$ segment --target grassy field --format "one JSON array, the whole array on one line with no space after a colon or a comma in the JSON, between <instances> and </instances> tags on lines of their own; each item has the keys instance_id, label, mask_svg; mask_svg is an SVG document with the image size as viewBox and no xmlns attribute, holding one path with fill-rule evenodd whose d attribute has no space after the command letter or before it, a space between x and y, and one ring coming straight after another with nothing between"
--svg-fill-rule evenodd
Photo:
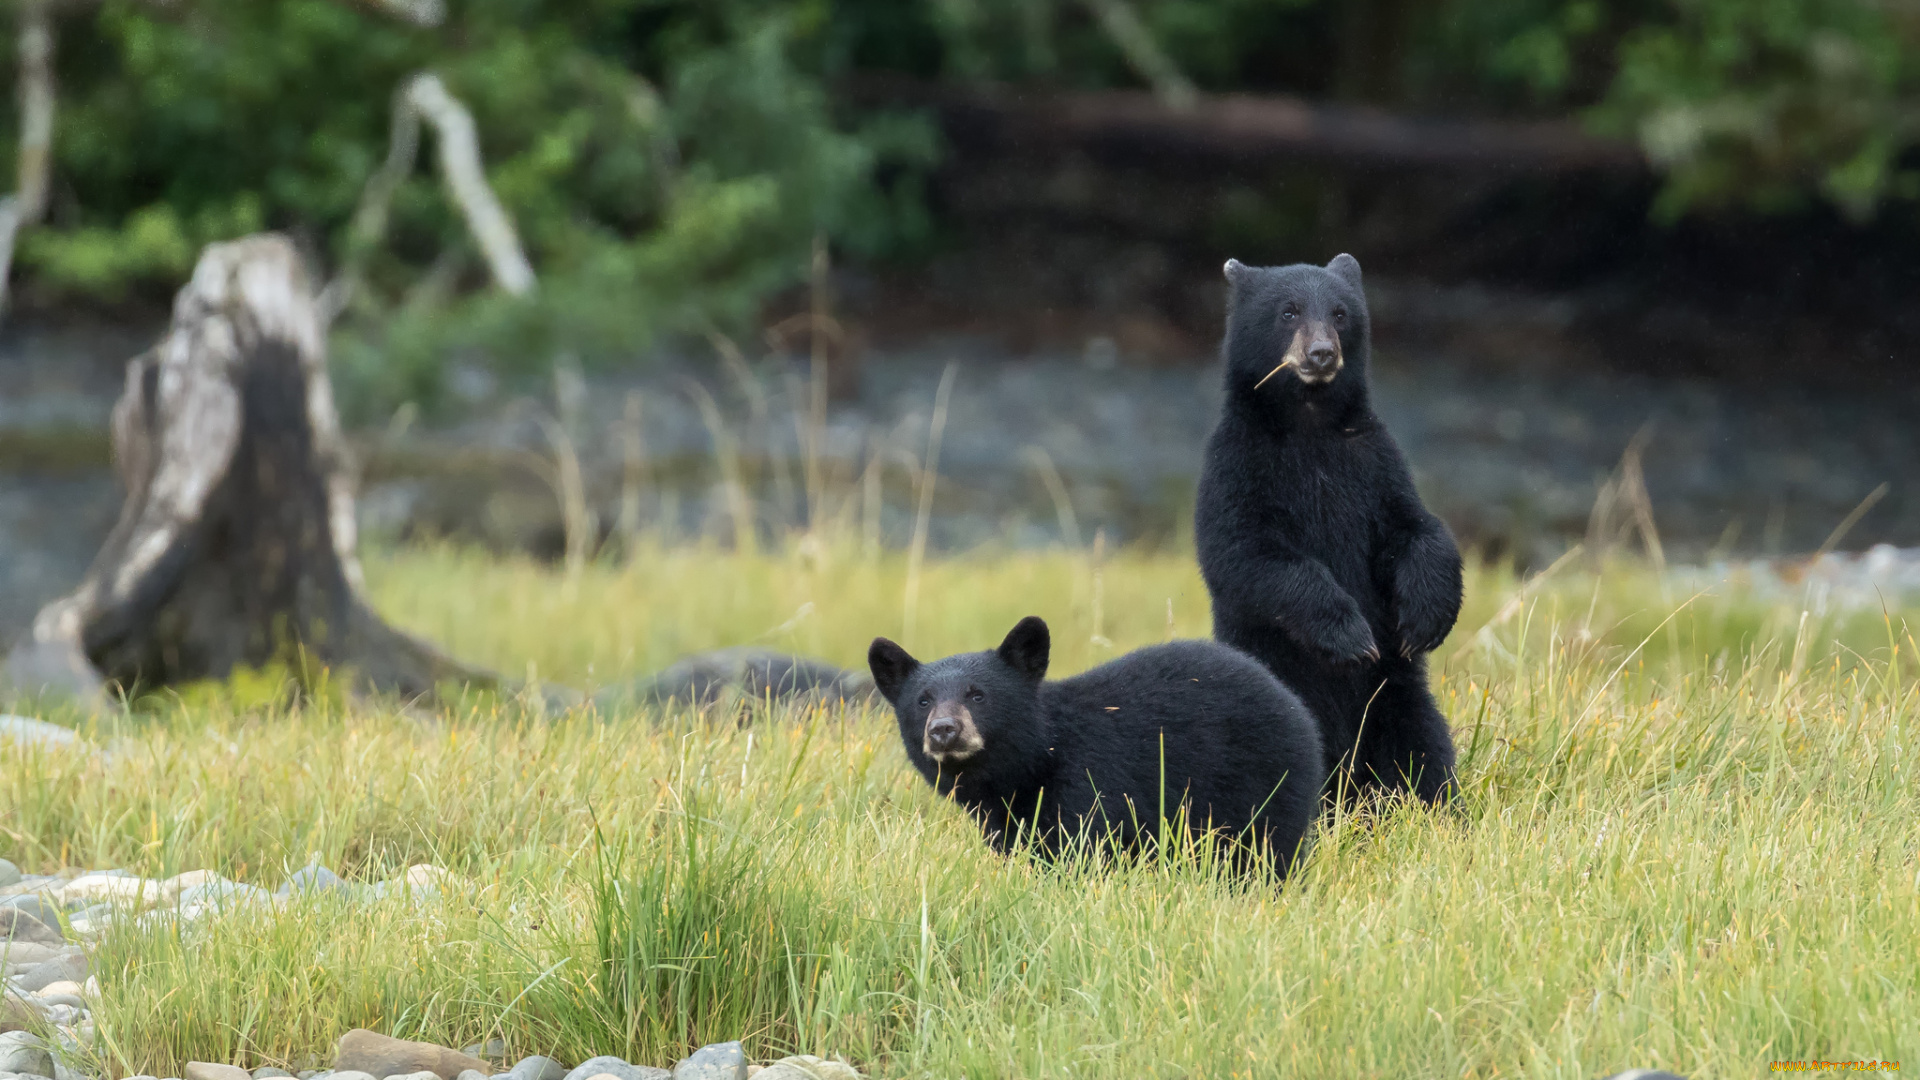
<instances>
[{"instance_id":1,"label":"grassy field","mask_svg":"<svg viewBox=\"0 0 1920 1080\"><path fill-rule=\"evenodd\" d=\"M176 1076L188 1058L300 1066L353 1024L457 1046L499 1033L515 1051L668 1063L692 1044L744 1036L758 1058L793 1050L842 1056L883 1077L1593 1077L1632 1065L1661 1065L1701 1077L1751 1077L1774 1060L1920 1058L1920 890L1914 642L1900 612L1818 617L1725 590L1694 596L1623 565L1601 573L1574 566L1528 592L1498 568L1472 572L1461 627L1435 658L1435 686L1462 748L1463 797L1445 813L1410 807L1324 823L1304 869L1280 891L1223 881L1200 853L1093 872L995 858L964 815L935 798L907 766L889 715L773 708L749 716L575 714L550 721L486 700L426 721L392 708L278 702L273 680L240 678L98 724L97 737L127 739L115 764L0 745L0 852L31 870L116 866L155 876L206 867L270 887L311 858L368 881L432 860L466 880L441 904L312 902L172 933L115 929L98 945L99 1025L116 1069ZM547 567L450 550L402 551L368 566L379 608L464 657L525 677L589 688L645 672L697 648L755 642L858 664L876 632L898 637L922 657L991 646L1021 614L1043 614L1055 628L1055 674L1069 674L1139 644L1207 633L1207 598L1187 553L976 553L909 569L905 557L799 546L753 557L700 548L649 548L629 568L591 567L571 582Z\"/></svg>"}]
</instances>

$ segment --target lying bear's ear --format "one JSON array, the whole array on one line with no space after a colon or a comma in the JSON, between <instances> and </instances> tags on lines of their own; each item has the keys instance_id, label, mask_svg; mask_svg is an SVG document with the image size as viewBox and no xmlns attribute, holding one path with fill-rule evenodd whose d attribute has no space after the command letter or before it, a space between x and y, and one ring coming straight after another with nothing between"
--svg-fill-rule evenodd
<instances>
[{"instance_id":1,"label":"lying bear's ear","mask_svg":"<svg viewBox=\"0 0 1920 1080\"><path fill-rule=\"evenodd\" d=\"M1228 282L1238 284L1248 268L1237 259L1230 258L1224 263L1223 274Z\"/></svg>"},{"instance_id":2,"label":"lying bear's ear","mask_svg":"<svg viewBox=\"0 0 1920 1080\"><path fill-rule=\"evenodd\" d=\"M920 663L896 643L883 637L876 637L869 648L869 666L877 689L890 704L897 703L897 698L906 681L920 667Z\"/></svg>"},{"instance_id":3,"label":"lying bear's ear","mask_svg":"<svg viewBox=\"0 0 1920 1080\"><path fill-rule=\"evenodd\" d=\"M1036 615L1024 618L1011 630L997 650L998 656L1018 671L1035 680L1044 679L1050 656L1050 634L1046 623Z\"/></svg>"},{"instance_id":4,"label":"lying bear's ear","mask_svg":"<svg viewBox=\"0 0 1920 1080\"><path fill-rule=\"evenodd\" d=\"M1351 254L1341 253L1330 261L1326 268L1357 290L1362 289L1362 279L1361 266Z\"/></svg>"}]
</instances>

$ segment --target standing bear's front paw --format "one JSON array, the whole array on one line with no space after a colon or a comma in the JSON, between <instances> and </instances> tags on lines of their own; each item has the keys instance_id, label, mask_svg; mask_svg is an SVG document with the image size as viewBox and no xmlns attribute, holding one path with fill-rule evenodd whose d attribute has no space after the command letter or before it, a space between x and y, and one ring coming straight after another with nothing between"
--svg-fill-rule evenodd
<instances>
[{"instance_id":1,"label":"standing bear's front paw","mask_svg":"<svg viewBox=\"0 0 1920 1080\"><path fill-rule=\"evenodd\" d=\"M1380 658L1380 651L1370 627L1363 617L1355 612L1345 619L1334 624L1318 635L1312 644L1335 663L1352 664L1377 662Z\"/></svg>"},{"instance_id":2,"label":"standing bear's front paw","mask_svg":"<svg viewBox=\"0 0 1920 1080\"><path fill-rule=\"evenodd\" d=\"M1433 651L1443 643L1453 626L1456 613L1435 606L1415 604L1404 607L1399 613L1397 633L1398 650L1403 657L1412 659Z\"/></svg>"}]
</instances>

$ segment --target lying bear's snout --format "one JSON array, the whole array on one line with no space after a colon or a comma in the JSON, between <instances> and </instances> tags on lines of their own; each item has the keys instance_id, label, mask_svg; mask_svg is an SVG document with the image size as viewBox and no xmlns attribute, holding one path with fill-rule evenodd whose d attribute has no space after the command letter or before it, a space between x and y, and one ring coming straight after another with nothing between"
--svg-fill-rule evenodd
<instances>
[{"instance_id":1,"label":"lying bear's snout","mask_svg":"<svg viewBox=\"0 0 1920 1080\"><path fill-rule=\"evenodd\" d=\"M923 750L927 756L941 762L964 760L978 752L984 744L971 715L966 706L956 701L941 701L935 706L926 723L923 735Z\"/></svg>"}]
</instances>

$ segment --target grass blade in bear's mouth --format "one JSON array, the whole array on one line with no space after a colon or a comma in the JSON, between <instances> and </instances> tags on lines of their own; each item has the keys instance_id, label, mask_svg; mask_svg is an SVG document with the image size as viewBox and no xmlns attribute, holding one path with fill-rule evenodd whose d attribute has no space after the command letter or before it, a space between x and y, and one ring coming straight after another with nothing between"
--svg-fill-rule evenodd
<instances>
[{"instance_id":1,"label":"grass blade in bear's mouth","mask_svg":"<svg viewBox=\"0 0 1920 1080\"><path fill-rule=\"evenodd\" d=\"M1275 368L1266 375L1255 385L1254 389L1257 390L1276 374L1295 363L1292 358L1286 358Z\"/></svg>"}]
</instances>

